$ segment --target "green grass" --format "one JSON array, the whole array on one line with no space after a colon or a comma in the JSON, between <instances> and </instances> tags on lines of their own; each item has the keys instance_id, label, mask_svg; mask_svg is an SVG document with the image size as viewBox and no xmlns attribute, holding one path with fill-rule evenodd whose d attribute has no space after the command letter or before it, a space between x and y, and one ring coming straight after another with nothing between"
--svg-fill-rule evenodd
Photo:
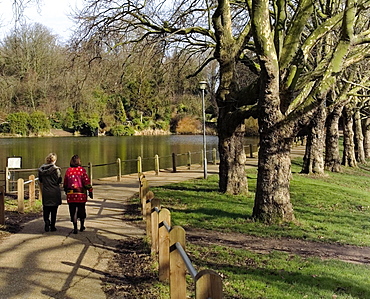
<instances>
[{"instance_id":1,"label":"green grass","mask_svg":"<svg viewBox=\"0 0 370 299\"><path fill-rule=\"evenodd\" d=\"M225 298L267 298L280 299L310 298L314 299L321 298L370 298L370 270L368 266L351 264L333 260L323 261L317 258L304 259L297 256L275 251L269 254L263 254L253 253L247 250L230 248L218 246L201 247L190 244L187 249L191 254L192 262L202 269L213 269L222 275Z\"/></svg>"},{"instance_id":2,"label":"green grass","mask_svg":"<svg viewBox=\"0 0 370 299\"><path fill-rule=\"evenodd\" d=\"M245 196L234 196L218 193L218 176L210 176L207 180L199 179L152 189L156 197L161 199L162 205L171 211L172 225L182 225L185 229L198 228L226 232L235 232L264 237L278 238L285 237L324 242L370 246L370 169L362 168L344 168L342 173L328 173L324 176L306 175L299 174L301 163L299 159L292 162L291 198L296 219L295 223L268 226L251 220L256 180L256 169L248 170L249 194ZM269 254L260 254L241 249L218 246L198 246L194 244L187 244L187 251L198 272L202 269L213 269L222 275L225 298L370 298L370 266L364 265L352 264L334 260L323 261L318 258L303 258L296 255L279 252L273 252Z\"/></svg>"},{"instance_id":3,"label":"green grass","mask_svg":"<svg viewBox=\"0 0 370 299\"><path fill-rule=\"evenodd\" d=\"M296 219L295 223L268 226L251 220L251 216L254 203L254 194L257 174L255 169L248 170L249 195L245 196L234 196L218 193L218 176L210 176L207 180L199 179L152 189L156 197L161 199L162 206L168 208L171 212L172 220L174 225L180 225L184 227L201 228L226 232L236 232L253 235L277 238L281 237L300 238L308 240L343 243L370 247L370 170L344 168L343 173L331 173L324 176L305 175L299 174L300 166L296 161L292 166L293 178L291 182L291 198Z\"/></svg>"}]
</instances>

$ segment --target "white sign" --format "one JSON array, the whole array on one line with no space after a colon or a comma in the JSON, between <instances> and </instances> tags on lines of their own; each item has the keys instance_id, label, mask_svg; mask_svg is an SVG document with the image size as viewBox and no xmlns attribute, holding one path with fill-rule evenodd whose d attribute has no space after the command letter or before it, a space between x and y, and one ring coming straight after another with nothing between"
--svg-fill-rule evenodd
<instances>
[{"instance_id":1,"label":"white sign","mask_svg":"<svg viewBox=\"0 0 370 299\"><path fill-rule=\"evenodd\" d=\"M21 162L22 158L20 157L8 157L8 168L12 169L17 168L21 168Z\"/></svg>"}]
</instances>

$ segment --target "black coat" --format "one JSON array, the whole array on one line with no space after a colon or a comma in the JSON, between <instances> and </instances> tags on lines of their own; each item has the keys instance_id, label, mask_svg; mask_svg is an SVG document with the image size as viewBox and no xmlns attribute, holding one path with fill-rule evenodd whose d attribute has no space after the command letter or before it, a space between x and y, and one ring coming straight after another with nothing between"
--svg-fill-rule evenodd
<instances>
[{"instance_id":1,"label":"black coat","mask_svg":"<svg viewBox=\"0 0 370 299\"><path fill-rule=\"evenodd\" d=\"M38 173L40 184L41 182L42 200L43 206L57 206L62 204L61 196L61 192L60 185L62 181L61 171L59 167L53 164L44 164L38 169Z\"/></svg>"}]
</instances>

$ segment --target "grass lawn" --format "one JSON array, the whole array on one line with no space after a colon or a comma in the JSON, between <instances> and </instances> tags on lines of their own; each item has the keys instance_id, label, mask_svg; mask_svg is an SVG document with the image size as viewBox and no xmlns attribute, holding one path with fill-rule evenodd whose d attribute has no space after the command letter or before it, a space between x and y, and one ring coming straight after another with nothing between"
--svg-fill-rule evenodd
<instances>
[{"instance_id":1,"label":"grass lawn","mask_svg":"<svg viewBox=\"0 0 370 299\"><path fill-rule=\"evenodd\" d=\"M362 168L344 168L342 173L328 173L324 176L306 175L299 174L301 167L301 158L292 162L291 198L296 219L295 223L268 226L254 221L250 218L254 202L254 193L257 173L255 169L248 170L249 194L245 196L230 196L218 192L218 176L211 176L206 180L200 179L151 189L157 198L161 199L162 205L171 211L172 224L194 229L200 228L213 231L232 232L274 238L286 237L307 240L363 246L370 246L370 169ZM335 260L321 260L317 258L305 258L287 253L275 252L268 254L253 253L247 250L220 246L199 246L190 243L187 250L197 270L206 269L216 270L223 278L225 298L370 298L370 265L351 264Z\"/></svg>"}]
</instances>

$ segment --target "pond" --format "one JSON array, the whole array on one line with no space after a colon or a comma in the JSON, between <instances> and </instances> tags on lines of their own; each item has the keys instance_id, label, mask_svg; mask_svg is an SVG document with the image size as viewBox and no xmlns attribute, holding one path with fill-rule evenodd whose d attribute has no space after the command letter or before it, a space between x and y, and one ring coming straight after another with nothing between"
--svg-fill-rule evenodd
<instances>
[{"instance_id":1,"label":"pond","mask_svg":"<svg viewBox=\"0 0 370 299\"><path fill-rule=\"evenodd\" d=\"M203 140L201 135L165 135L161 136L127 136L115 137L111 136L99 137L63 137L21 138L0 138L0 169L4 171L8 161L8 157L21 157L21 168L30 169L38 168L45 161L45 157L51 152L57 153L58 158L57 165L64 169L68 167L70 159L75 153L80 156L83 166L87 166L89 162L95 165L114 163L119 157L122 162L122 174L137 173L137 158L140 156L143 160L143 171L154 170L154 156L158 155L160 159L160 169L167 168L172 166L172 153L178 154L178 165L186 165L188 152L192 152L192 163L196 164L201 162L201 152L203 148ZM104 177L117 175L115 164L106 166L93 167L94 177ZM212 161L212 148L218 149L218 136L207 136L207 159ZM257 143L257 138L246 138L245 143Z\"/></svg>"}]
</instances>

